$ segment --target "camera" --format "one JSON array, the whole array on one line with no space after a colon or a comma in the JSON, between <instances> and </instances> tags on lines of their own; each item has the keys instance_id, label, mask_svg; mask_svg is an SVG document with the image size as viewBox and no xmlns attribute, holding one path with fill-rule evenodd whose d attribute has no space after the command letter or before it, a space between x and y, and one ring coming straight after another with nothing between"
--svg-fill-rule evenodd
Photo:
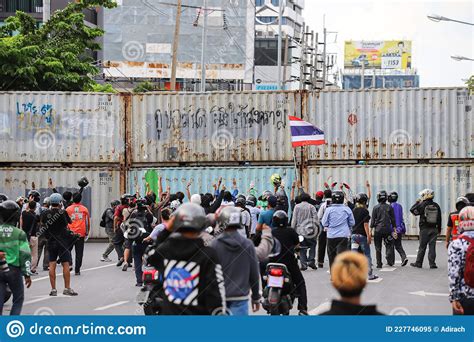
<instances>
[{"instance_id":1,"label":"camera","mask_svg":"<svg viewBox=\"0 0 474 342\"><path fill-rule=\"evenodd\" d=\"M78 182L78 186L82 189L86 187L89 183L88 179L86 177L82 177Z\"/></svg>"}]
</instances>

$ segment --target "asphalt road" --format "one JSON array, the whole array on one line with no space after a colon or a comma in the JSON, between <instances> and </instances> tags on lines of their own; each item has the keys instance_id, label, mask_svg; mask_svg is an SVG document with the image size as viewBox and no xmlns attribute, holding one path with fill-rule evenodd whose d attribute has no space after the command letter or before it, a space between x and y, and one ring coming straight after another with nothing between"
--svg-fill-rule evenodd
<instances>
[{"instance_id":1,"label":"asphalt road","mask_svg":"<svg viewBox=\"0 0 474 342\"><path fill-rule=\"evenodd\" d=\"M76 297L66 297L62 295L63 283L61 275L57 278L58 297L49 297L50 287L48 273L41 270L38 275L33 277L33 286L26 290L25 301L22 314L33 315L142 315L141 307L135 303L135 297L138 290L135 286L135 278L132 268L125 272L115 266L115 263L105 263L100 261L100 257L105 247L105 243L87 243L81 275L77 276L72 275L72 288L80 294ZM437 263L440 269L430 270L426 259L423 269L415 269L409 266L401 268L399 259L394 267L375 271L381 279L373 283L369 283L363 294L363 304L377 304L380 311L386 314L417 315L450 315L451 311L447 295L448 288L446 248L440 241L437 245ZM331 286L327 268L304 272L308 294L309 309L312 315L324 311L332 298L337 298L337 293ZM417 251L418 241L404 241L404 246L411 263L413 262ZM6 305L4 314L8 314L10 304ZM257 314L266 314L262 310Z\"/></svg>"}]
</instances>

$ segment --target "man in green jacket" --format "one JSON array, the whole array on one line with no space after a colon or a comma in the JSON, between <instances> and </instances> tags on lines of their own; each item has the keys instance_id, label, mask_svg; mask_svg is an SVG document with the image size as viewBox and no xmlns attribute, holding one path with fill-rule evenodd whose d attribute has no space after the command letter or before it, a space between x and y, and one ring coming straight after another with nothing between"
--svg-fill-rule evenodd
<instances>
[{"instance_id":1,"label":"man in green jacket","mask_svg":"<svg viewBox=\"0 0 474 342\"><path fill-rule=\"evenodd\" d=\"M20 229L16 227L20 216L20 207L13 201L10 200L0 203L0 316L3 312L4 299L7 290L7 286L9 286L13 296L13 303L11 309L10 315L20 315L24 299L24 293L23 276L27 289L31 286L30 270L31 258L31 253L26 233Z\"/></svg>"}]
</instances>

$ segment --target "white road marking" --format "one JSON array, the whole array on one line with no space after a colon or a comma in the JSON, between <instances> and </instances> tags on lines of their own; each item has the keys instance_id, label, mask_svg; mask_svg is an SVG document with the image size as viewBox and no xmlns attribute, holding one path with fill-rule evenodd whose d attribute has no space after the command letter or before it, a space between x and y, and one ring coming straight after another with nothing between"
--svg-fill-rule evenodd
<instances>
[{"instance_id":1,"label":"white road marking","mask_svg":"<svg viewBox=\"0 0 474 342\"><path fill-rule=\"evenodd\" d=\"M58 293L58 296L54 296L44 295L38 298L34 299L33 299L29 301L24 302L23 305L27 305L32 304L43 301L54 298L60 298L69 297L71 296L67 296Z\"/></svg>"},{"instance_id":2,"label":"white road marking","mask_svg":"<svg viewBox=\"0 0 474 342\"><path fill-rule=\"evenodd\" d=\"M331 307L331 302L327 301L329 302L324 302L314 309L309 312L309 315L318 315L329 310Z\"/></svg>"},{"instance_id":3,"label":"white road marking","mask_svg":"<svg viewBox=\"0 0 474 342\"><path fill-rule=\"evenodd\" d=\"M81 273L94 270L101 269L109 267L115 266L115 264L107 264L109 265L100 266L81 270ZM49 275L45 277L36 278L31 281L34 282L35 282L48 279L49 281ZM59 277L63 275L63 273L57 273L56 276ZM73 272L70 273L73 274ZM62 269L62 266L61 267Z\"/></svg>"},{"instance_id":4,"label":"white road marking","mask_svg":"<svg viewBox=\"0 0 474 342\"><path fill-rule=\"evenodd\" d=\"M408 294L415 295L424 297L429 296L434 296L447 297L450 295L447 293L433 293L422 291L419 291L415 292L411 292Z\"/></svg>"},{"instance_id":5,"label":"white road marking","mask_svg":"<svg viewBox=\"0 0 474 342\"><path fill-rule=\"evenodd\" d=\"M389 268L384 268L378 270L381 272L392 272L396 270L398 268L391 267Z\"/></svg>"},{"instance_id":6,"label":"white road marking","mask_svg":"<svg viewBox=\"0 0 474 342\"><path fill-rule=\"evenodd\" d=\"M130 302L128 301L120 301L106 306L95 308L94 311L104 311L111 308L119 306Z\"/></svg>"}]
</instances>

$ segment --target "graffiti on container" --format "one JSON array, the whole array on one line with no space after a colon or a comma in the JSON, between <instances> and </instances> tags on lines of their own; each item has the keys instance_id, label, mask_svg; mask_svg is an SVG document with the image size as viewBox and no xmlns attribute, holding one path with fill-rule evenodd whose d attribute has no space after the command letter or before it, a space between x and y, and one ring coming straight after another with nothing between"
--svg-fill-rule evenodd
<instances>
[{"instance_id":1,"label":"graffiti on container","mask_svg":"<svg viewBox=\"0 0 474 342\"><path fill-rule=\"evenodd\" d=\"M59 112L49 103L41 104L36 105L34 101L27 101L25 102L16 102L16 108L17 134L16 139L33 139L35 132L45 130L54 134L56 140L67 139L85 139L91 137L103 137L112 138L114 134L116 122L110 112L100 114L74 110ZM0 135L11 135L11 124L7 115L6 119L0 115ZM103 112L106 108L110 107L110 102L99 101L98 110ZM30 137L24 135L23 130L31 133Z\"/></svg>"},{"instance_id":2,"label":"graffiti on container","mask_svg":"<svg viewBox=\"0 0 474 342\"><path fill-rule=\"evenodd\" d=\"M195 108L191 105L182 109L157 109L154 114L154 132L149 132L151 136L159 140L169 138L163 133L179 129L190 129L196 131L205 130L208 126L217 129L226 129L233 132L240 130L244 130L256 127L261 131L266 127L270 126L278 131L286 129L287 125L287 110L261 110L247 104L243 105L230 102L225 106L213 106L209 111L203 107ZM200 138L199 134L194 134L195 138ZM182 134L185 135L187 130L183 130Z\"/></svg>"}]
</instances>

